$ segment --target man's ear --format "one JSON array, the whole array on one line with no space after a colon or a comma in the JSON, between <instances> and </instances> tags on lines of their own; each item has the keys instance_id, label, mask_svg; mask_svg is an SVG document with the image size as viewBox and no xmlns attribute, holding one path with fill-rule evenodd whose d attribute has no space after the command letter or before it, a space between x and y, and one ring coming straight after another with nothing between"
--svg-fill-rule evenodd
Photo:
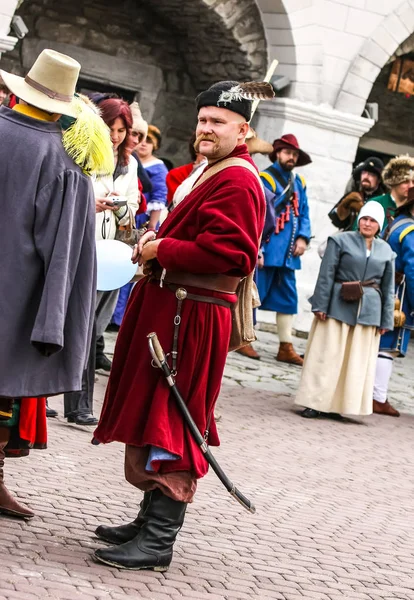
<instances>
[{"instance_id":1,"label":"man's ear","mask_svg":"<svg viewBox=\"0 0 414 600\"><path fill-rule=\"evenodd\" d=\"M240 129L240 133L243 138L245 138L246 137L249 130L249 124L246 122L245 122L241 125Z\"/></svg>"}]
</instances>

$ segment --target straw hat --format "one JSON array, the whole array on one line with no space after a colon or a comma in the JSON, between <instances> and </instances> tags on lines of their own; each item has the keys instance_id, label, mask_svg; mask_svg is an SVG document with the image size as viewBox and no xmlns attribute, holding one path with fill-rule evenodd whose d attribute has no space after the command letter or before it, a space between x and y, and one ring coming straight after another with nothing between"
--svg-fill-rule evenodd
<instances>
[{"instance_id":1,"label":"straw hat","mask_svg":"<svg viewBox=\"0 0 414 600\"><path fill-rule=\"evenodd\" d=\"M76 109L73 103L74 95L81 65L75 60L68 56L50 49L44 49L39 56L25 78L0 70L0 74L6 85L17 97L38 108L51 113L77 117Z\"/></svg>"}]
</instances>

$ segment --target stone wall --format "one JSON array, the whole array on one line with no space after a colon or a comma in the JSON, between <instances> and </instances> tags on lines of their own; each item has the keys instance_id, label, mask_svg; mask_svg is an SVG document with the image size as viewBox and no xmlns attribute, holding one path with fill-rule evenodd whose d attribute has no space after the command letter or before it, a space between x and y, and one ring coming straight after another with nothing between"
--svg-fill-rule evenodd
<instances>
[{"instance_id":1,"label":"stone wall","mask_svg":"<svg viewBox=\"0 0 414 600\"><path fill-rule=\"evenodd\" d=\"M263 28L258 8L253 0L159 0L155 2L147 0L120 0L116 3L105 0L25 0L19 11L30 31L17 49L3 57L2 68L24 75L40 51L47 46L67 53L82 62L81 77L93 86L93 82L133 92L140 103L144 116L159 127L164 135L160 154L177 164L188 161L187 142L196 123L194 99L197 92L219 79L235 78L248 79L261 76L266 67L267 56Z\"/></svg>"}]
</instances>

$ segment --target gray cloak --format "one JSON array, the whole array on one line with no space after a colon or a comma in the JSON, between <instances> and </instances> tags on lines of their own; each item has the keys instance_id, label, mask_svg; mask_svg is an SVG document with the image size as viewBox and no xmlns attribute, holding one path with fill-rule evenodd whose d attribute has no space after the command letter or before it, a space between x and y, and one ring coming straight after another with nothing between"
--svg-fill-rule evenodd
<instances>
[{"instance_id":1,"label":"gray cloak","mask_svg":"<svg viewBox=\"0 0 414 600\"><path fill-rule=\"evenodd\" d=\"M58 123L40 121L1 106L0 111L0 205L1 209L0 232L0 397L47 396L81 389L81 376L86 363L92 329L96 288L95 233L95 201L91 182L72 161L63 149L61 128Z\"/></svg>"}]
</instances>

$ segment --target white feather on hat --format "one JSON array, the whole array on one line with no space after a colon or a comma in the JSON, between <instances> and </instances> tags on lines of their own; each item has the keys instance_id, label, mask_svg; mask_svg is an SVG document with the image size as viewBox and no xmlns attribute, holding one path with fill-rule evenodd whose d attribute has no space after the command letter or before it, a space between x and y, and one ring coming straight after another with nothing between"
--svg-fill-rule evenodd
<instances>
[{"instance_id":1,"label":"white feather on hat","mask_svg":"<svg viewBox=\"0 0 414 600\"><path fill-rule=\"evenodd\" d=\"M130 109L132 114L133 124L132 129L142 134L144 140L147 136L148 130L148 123L144 119L141 112L138 102L134 102L130 105Z\"/></svg>"}]
</instances>

